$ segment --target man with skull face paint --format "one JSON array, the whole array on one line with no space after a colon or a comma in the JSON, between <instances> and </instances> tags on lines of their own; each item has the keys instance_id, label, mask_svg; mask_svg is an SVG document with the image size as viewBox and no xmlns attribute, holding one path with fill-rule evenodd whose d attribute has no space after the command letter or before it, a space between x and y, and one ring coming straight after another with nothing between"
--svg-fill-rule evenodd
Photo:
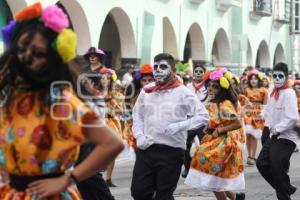
<instances>
[{"instance_id":1,"label":"man with skull face paint","mask_svg":"<svg viewBox=\"0 0 300 200\"><path fill-rule=\"evenodd\" d=\"M207 91L205 85L205 80L203 80L203 76L206 71L205 67L202 65L196 65L194 68L194 78L192 82L187 85L187 89L188 88L198 97L201 102L203 102L206 100L207 96Z\"/></svg>"},{"instance_id":2,"label":"man with skull face paint","mask_svg":"<svg viewBox=\"0 0 300 200\"><path fill-rule=\"evenodd\" d=\"M190 91L180 82L176 76L175 62L173 57L169 54L163 53L157 55L154 59L154 73L155 82L144 87L139 96L133 110L133 133L137 141L136 161L134 168L131 189L132 196L136 200L169 200L173 199L173 193L176 188L184 158L184 151L186 147L187 131L191 129L196 129L207 124L209 116L207 111L194 94ZM188 119L187 116L194 116Z\"/></svg>"},{"instance_id":3,"label":"man with skull face paint","mask_svg":"<svg viewBox=\"0 0 300 200\"><path fill-rule=\"evenodd\" d=\"M265 126L269 127L271 138L268 137L260 153L256 164L259 171L266 181L275 189L278 200L291 200L290 196L297 191L295 187L291 185L289 177L287 173L290 165L289 161L299 139L296 132L293 130L299 118L296 95L292 88L290 88L288 81L288 66L284 63L277 63L274 68L272 77L274 83L274 87L266 106L264 109L262 114L265 119Z\"/></svg>"},{"instance_id":4,"label":"man with skull face paint","mask_svg":"<svg viewBox=\"0 0 300 200\"><path fill-rule=\"evenodd\" d=\"M187 84L187 88L191 90L198 98L203 104L207 99L207 90L205 84L204 75L206 71L205 67L203 65L199 64L194 66L194 75L193 80L191 83ZM191 161L192 159L190 155L190 150L194 140L197 135L200 141L203 136L203 131L204 127L200 127L200 128L194 130L188 131L187 146L185 153L185 158L184 163L185 169L182 174L183 179L187 176L190 166Z\"/></svg>"}]
</instances>

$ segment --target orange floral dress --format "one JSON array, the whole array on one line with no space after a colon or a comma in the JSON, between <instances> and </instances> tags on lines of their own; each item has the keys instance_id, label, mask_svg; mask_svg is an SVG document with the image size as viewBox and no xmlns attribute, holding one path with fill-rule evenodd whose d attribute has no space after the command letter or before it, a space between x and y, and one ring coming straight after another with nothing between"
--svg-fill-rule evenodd
<instances>
[{"instance_id":1,"label":"orange floral dress","mask_svg":"<svg viewBox=\"0 0 300 200\"><path fill-rule=\"evenodd\" d=\"M126 118L124 127L123 131L123 135L127 145L129 146L130 150L134 152L135 151L137 147L136 143L136 139L134 138L132 130L133 122L131 114L133 108L137 99L138 95L137 95L131 99L130 102L130 107L131 111L125 109L125 111L128 116Z\"/></svg>"},{"instance_id":2,"label":"orange floral dress","mask_svg":"<svg viewBox=\"0 0 300 200\"><path fill-rule=\"evenodd\" d=\"M300 111L300 91L296 91L296 95L297 95L297 105L298 105L298 111ZM299 113L300 113L300 112Z\"/></svg>"},{"instance_id":3,"label":"orange floral dress","mask_svg":"<svg viewBox=\"0 0 300 200\"><path fill-rule=\"evenodd\" d=\"M28 91L18 91L13 93L8 108L8 113L6 108L0 108L1 113L0 124L0 169L10 174L22 176L30 176L62 173L73 165L77 158L80 144L84 142L84 136L82 128L86 120L97 119L96 114L89 108L82 103L73 93L69 87L64 89L57 89L55 97L51 97L51 109L45 108L41 100L38 92ZM25 192L17 191L8 185L0 184L0 200L29 200L38 198ZM48 198L46 200L81 199L75 187L71 187L66 191L54 196Z\"/></svg>"},{"instance_id":4,"label":"orange floral dress","mask_svg":"<svg viewBox=\"0 0 300 200\"><path fill-rule=\"evenodd\" d=\"M106 124L118 133L123 140L121 121L120 123L120 113L122 113L122 105L124 100L124 96L120 93L115 92L115 94L107 93L109 94L105 97L106 109Z\"/></svg>"},{"instance_id":5,"label":"orange floral dress","mask_svg":"<svg viewBox=\"0 0 300 200\"><path fill-rule=\"evenodd\" d=\"M244 189L245 186L243 170L244 172L243 155L243 148L240 139L243 134L243 130L241 128L216 137L214 137L206 131L205 135L201 141L200 145L196 150L191 163L191 168L187 177L185 183L200 190L215 191L223 191ZM207 129L215 130L219 127L230 125L235 120L238 118L238 111L236 106L228 100L226 100L218 105L212 102L206 106L210 116L210 121L208 122Z\"/></svg>"},{"instance_id":6,"label":"orange floral dress","mask_svg":"<svg viewBox=\"0 0 300 200\"><path fill-rule=\"evenodd\" d=\"M246 88L244 95L248 98L251 103L252 104L246 108L245 113L245 121L246 133L251 135L257 139L259 139L261 136L264 125L264 121L260 116L262 110L264 105L264 99L268 96L268 92L266 88L262 87L257 89Z\"/></svg>"}]
</instances>

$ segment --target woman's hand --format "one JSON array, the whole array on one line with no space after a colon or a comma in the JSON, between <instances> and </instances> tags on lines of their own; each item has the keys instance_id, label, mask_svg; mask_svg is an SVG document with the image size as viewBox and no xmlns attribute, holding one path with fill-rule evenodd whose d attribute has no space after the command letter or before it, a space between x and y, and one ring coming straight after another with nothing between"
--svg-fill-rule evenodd
<instances>
[{"instance_id":1,"label":"woman's hand","mask_svg":"<svg viewBox=\"0 0 300 200\"><path fill-rule=\"evenodd\" d=\"M57 178L42 179L42 180L35 181L29 184L28 189L27 187L26 192L28 192L32 195L37 195L37 196L42 198L45 197L49 197L49 196L58 194L61 192L66 191L69 185L71 185L71 181L69 177L67 175L63 175Z\"/></svg>"},{"instance_id":2,"label":"woman's hand","mask_svg":"<svg viewBox=\"0 0 300 200\"><path fill-rule=\"evenodd\" d=\"M5 170L1 169L0 170L0 177L1 177L4 184L9 184L10 183L10 179L9 175Z\"/></svg>"},{"instance_id":3,"label":"woman's hand","mask_svg":"<svg viewBox=\"0 0 300 200\"><path fill-rule=\"evenodd\" d=\"M219 132L218 129L215 129L212 134L213 137L218 137L219 136Z\"/></svg>"}]
</instances>

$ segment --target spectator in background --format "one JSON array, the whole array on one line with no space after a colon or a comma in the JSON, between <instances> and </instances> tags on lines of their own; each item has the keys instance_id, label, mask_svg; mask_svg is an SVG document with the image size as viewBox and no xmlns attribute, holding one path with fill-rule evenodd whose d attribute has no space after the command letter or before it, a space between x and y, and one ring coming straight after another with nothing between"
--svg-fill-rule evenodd
<instances>
[{"instance_id":1,"label":"spectator in background","mask_svg":"<svg viewBox=\"0 0 300 200\"><path fill-rule=\"evenodd\" d=\"M98 49L94 47L90 47L86 53L84 54L84 58L88 61L89 65L84 68L84 72L86 73L89 80L90 84L94 85L98 85L100 80L100 73L101 69L105 66L102 63L103 58L104 60L105 52L100 49Z\"/></svg>"},{"instance_id":2,"label":"spectator in background","mask_svg":"<svg viewBox=\"0 0 300 200\"><path fill-rule=\"evenodd\" d=\"M133 64L129 64L125 66L127 67L126 68L127 72L123 75L122 80L122 85L125 89L128 85L130 85L133 79L133 73L135 69L135 66Z\"/></svg>"}]
</instances>

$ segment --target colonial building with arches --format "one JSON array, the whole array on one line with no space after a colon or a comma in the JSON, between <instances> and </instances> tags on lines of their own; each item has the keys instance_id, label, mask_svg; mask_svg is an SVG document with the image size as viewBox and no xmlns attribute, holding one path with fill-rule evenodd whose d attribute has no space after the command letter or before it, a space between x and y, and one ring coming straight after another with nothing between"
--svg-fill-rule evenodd
<instances>
[{"instance_id":1,"label":"colonial building with arches","mask_svg":"<svg viewBox=\"0 0 300 200\"><path fill-rule=\"evenodd\" d=\"M235 71L241 72L245 66L258 66L262 68L272 68L275 63L283 61L289 64L291 70L296 70L292 64L292 50L293 42L290 33L289 19L286 4L282 6L276 6L275 0L265 0L261 1L253 0L109 0L40 0L44 6L55 3L59 4L68 15L72 23L72 27L77 34L79 42L77 51L79 55L83 54L89 46L96 46L106 51L107 55L106 64L111 67L119 69L129 63L139 64L152 63L153 58L157 53L166 52L171 53L178 61L186 61L191 58L195 62L203 62L219 66L226 66ZM23 7L37 1L35 0L1 0L0 5L0 27L6 23ZM4 50L3 44L0 36L0 52Z\"/></svg>"}]
</instances>

